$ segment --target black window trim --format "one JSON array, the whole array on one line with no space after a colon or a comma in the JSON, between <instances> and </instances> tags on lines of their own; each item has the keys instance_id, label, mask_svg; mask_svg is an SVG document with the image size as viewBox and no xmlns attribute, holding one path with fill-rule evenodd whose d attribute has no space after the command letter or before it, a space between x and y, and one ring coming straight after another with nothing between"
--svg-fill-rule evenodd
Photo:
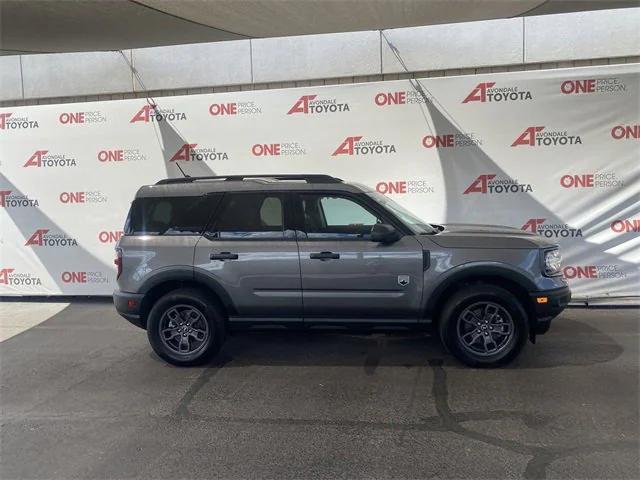
<instances>
[{"instance_id":1,"label":"black window trim","mask_svg":"<svg viewBox=\"0 0 640 480\"><path fill-rule=\"evenodd\" d=\"M370 197L363 193L354 193L341 190L326 190L314 189L312 190L297 190L292 192L295 212L295 226L296 236L298 241L310 242L321 241L370 241L370 239L360 238L344 237L309 238L297 234L299 232L306 235L301 195L333 196L347 199L353 201L371 213L382 219L383 223L387 223L393 226L403 235L413 235L413 233L394 215Z\"/></svg>"},{"instance_id":2,"label":"black window trim","mask_svg":"<svg viewBox=\"0 0 640 480\"><path fill-rule=\"evenodd\" d=\"M290 192L281 190L249 190L247 191L237 191L219 192L221 197L215 210L215 215L211 216L201 235L210 241L217 242L236 242L240 241L247 242L269 242L296 241L295 229L291 228L286 228L292 224L291 211L292 200ZM262 194L281 197L283 212L283 221L282 238L220 238L209 232L216 228L219 210L223 204L224 200L227 195L249 195L252 194ZM287 236L288 231L292 232L291 236Z\"/></svg>"}]
</instances>

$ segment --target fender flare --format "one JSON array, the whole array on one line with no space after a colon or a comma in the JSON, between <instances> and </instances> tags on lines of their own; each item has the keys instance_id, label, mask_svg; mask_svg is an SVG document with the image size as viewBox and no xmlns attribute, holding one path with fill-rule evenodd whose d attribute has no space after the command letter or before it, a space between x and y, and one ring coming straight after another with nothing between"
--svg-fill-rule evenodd
<instances>
[{"instance_id":1,"label":"fender flare","mask_svg":"<svg viewBox=\"0 0 640 480\"><path fill-rule=\"evenodd\" d=\"M537 287L533 280L525 275L522 271L515 268L511 265L495 262L496 263L485 264L471 263L460 265L445 273L438 286L432 291L427 300L424 311L425 318L431 318L445 291L456 283L479 277L496 277L517 284L527 292L536 291Z\"/></svg>"},{"instance_id":2,"label":"fender flare","mask_svg":"<svg viewBox=\"0 0 640 480\"><path fill-rule=\"evenodd\" d=\"M144 281L138 292L145 295L153 288L166 282L177 281L181 281L190 282L201 285L209 290L213 291L227 311L229 315L234 315L237 311L233 302L230 296L221 284L215 277L204 270L192 267L170 266L160 270Z\"/></svg>"},{"instance_id":3,"label":"fender flare","mask_svg":"<svg viewBox=\"0 0 640 480\"><path fill-rule=\"evenodd\" d=\"M145 295L153 288L163 283L170 281L189 281L193 280L193 269L188 267L174 266L168 266L160 269L155 272L143 282L138 291L141 294Z\"/></svg>"}]
</instances>

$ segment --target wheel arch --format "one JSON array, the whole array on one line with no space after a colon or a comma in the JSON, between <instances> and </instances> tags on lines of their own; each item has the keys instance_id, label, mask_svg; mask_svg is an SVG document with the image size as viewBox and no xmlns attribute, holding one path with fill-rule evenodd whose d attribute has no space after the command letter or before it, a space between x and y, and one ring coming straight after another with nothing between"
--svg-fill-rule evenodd
<instances>
[{"instance_id":1,"label":"wheel arch","mask_svg":"<svg viewBox=\"0 0 640 480\"><path fill-rule=\"evenodd\" d=\"M512 293L520 301L527 314L530 325L534 314L533 307L528 293L537 289L534 282L524 274L509 266L496 264L488 265L482 264L480 265L462 265L447 275L430 295L425 308L424 316L432 321L433 325L437 325L443 307L452 294L468 285L478 283L496 285Z\"/></svg>"},{"instance_id":2,"label":"wheel arch","mask_svg":"<svg viewBox=\"0 0 640 480\"><path fill-rule=\"evenodd\" d=\"M149 312L157 300L164 295L174 290L182 288L194 288L203 291L207 296L207 298L216 304L224 314L226 318L236 313L235 307L230 297L219 282L214 278L206 273L189 268L177 268L161 272L148 279L141 287L139 291L144 295L141 304L140 312L141 318L145 326Z\"/></svg>"}]
</instances>

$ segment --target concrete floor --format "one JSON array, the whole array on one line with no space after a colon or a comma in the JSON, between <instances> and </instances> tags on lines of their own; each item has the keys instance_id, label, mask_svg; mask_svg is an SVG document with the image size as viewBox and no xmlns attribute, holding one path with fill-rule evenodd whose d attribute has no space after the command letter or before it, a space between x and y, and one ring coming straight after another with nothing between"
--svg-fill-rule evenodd
<instances>
[{"instance_id":1,"label":"concrete floor","mask_svg":"<svg viewBox=\"0 0 640 480\"><path fill-rule=\"evenodd\" d=\"M218 361L205 368L179 369L164 363L152 353L144 333L117 316L109 304L98 302L73 303L40 324L0 343L2 426L1 479L48 478L70 479L145 478L426 478L639 478L639 310L567 310L537 345L530 345L513 366L499 370L474 370L463 367L443 351L435 339L419 335L372 335L284 333L245 333L230 337Z\"/></svg>"},{"instance_id":2,"label":"concrete floor","mask_svg":"<svg viewBox=\"0 0 640 480\"><path fill-rule=\"evenodd\" d=\"M61 302L50 303L46 302L15 302L11 301L3 302L0 299L0 342L12 337L41 323L66 308L70 304Z\"/></svg>"}]
</instances>

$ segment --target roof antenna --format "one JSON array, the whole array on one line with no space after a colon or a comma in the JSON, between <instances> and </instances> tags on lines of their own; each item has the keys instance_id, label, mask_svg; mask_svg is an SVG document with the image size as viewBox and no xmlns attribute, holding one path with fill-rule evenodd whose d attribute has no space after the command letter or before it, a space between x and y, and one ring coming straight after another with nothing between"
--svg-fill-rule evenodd
<instances>
[{"instance_id":1,"label":"roof antenna","mask_svg":"<svg viewBox=\"0 0 640 480\"><path fill-rule=\"evenodd\" d=\"M187 178L191 176L189 175L187 175L180 166L177 162L175 164L180 171L182 173L183 177Z\"/></svg>"}]
</instances>

